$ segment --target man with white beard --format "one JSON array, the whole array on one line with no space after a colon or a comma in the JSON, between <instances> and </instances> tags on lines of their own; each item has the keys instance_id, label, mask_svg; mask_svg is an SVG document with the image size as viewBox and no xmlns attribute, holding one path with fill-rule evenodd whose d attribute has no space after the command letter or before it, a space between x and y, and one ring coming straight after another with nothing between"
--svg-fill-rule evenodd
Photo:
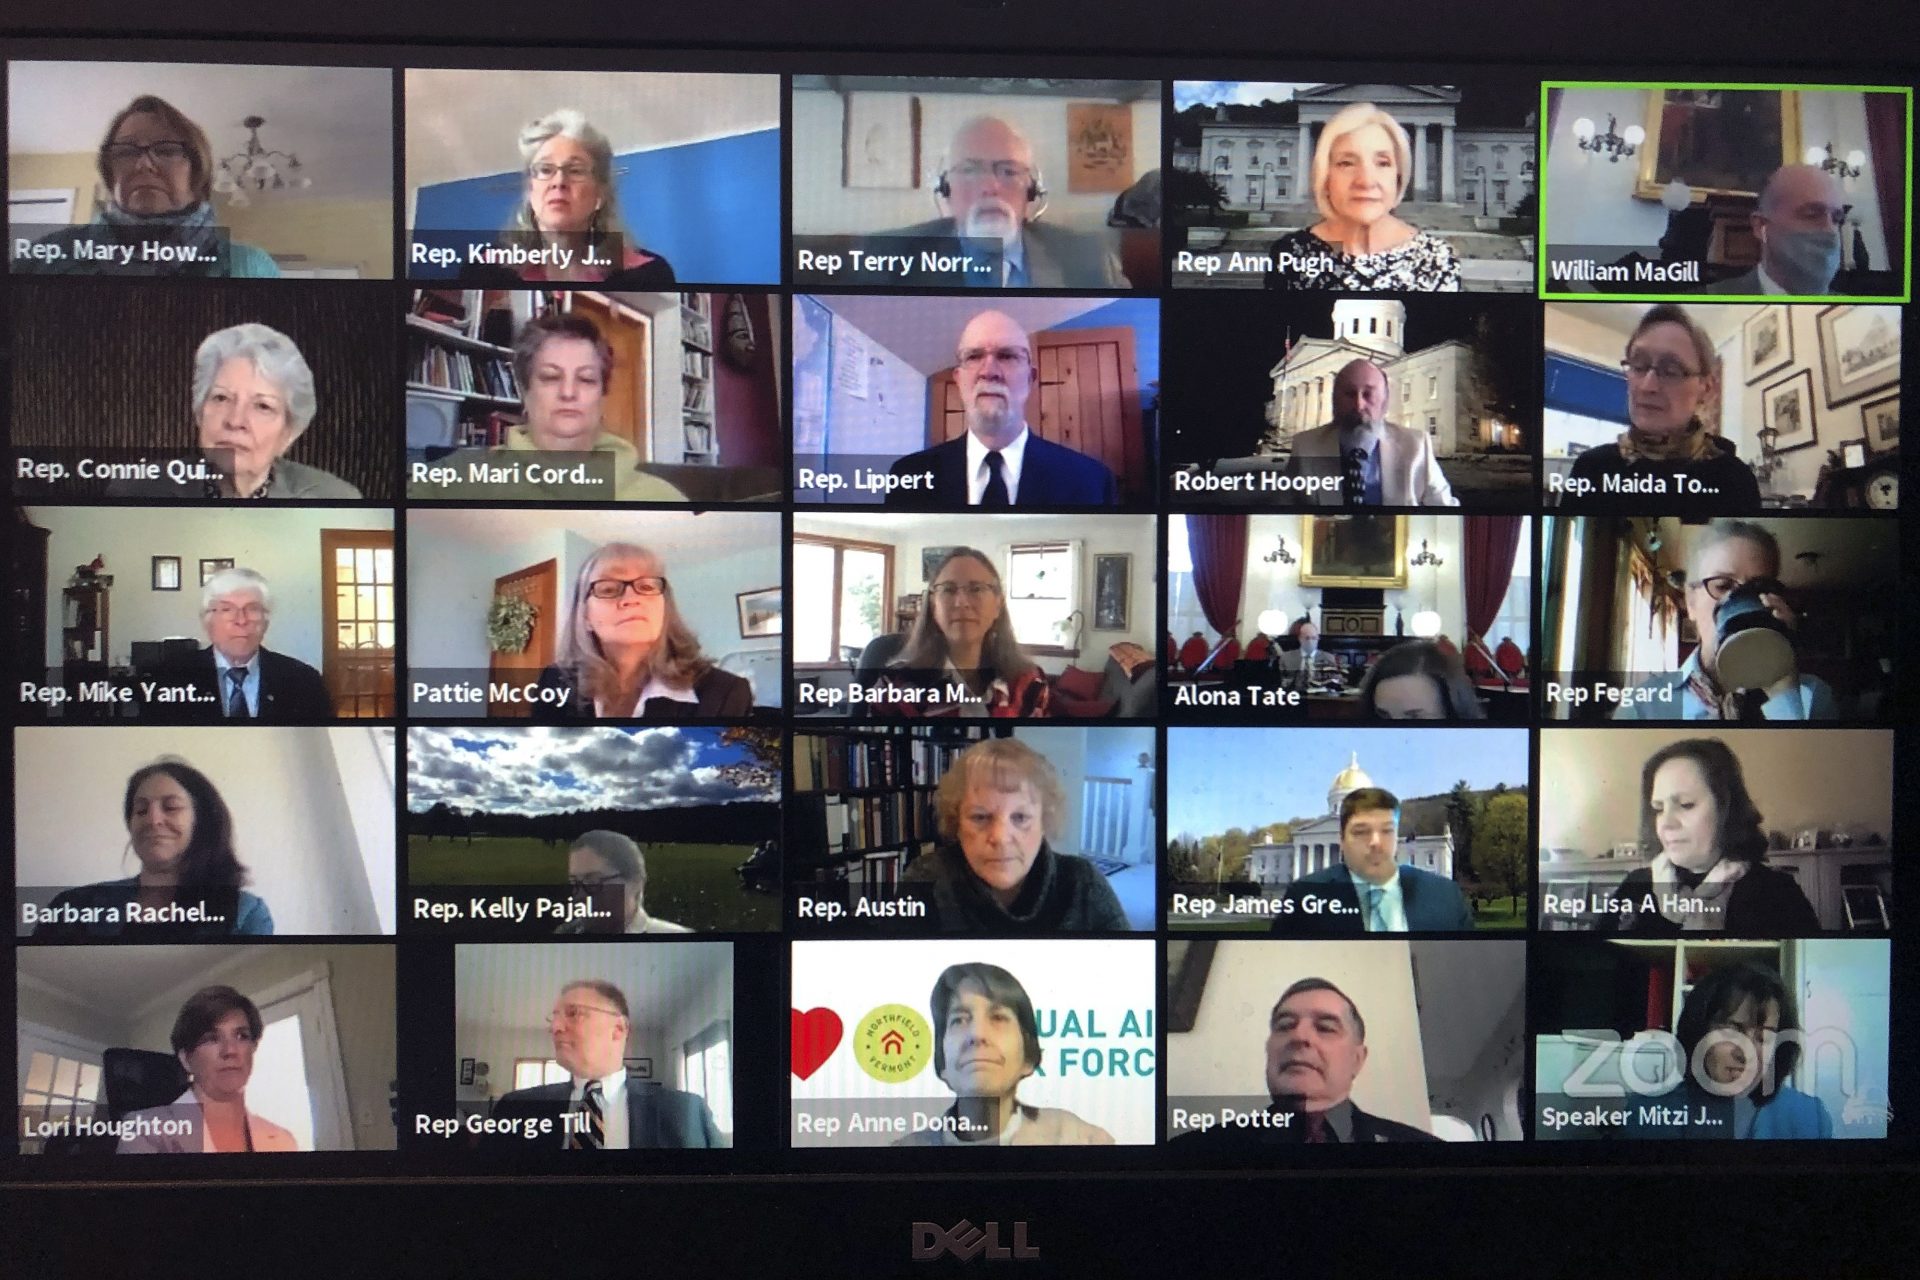
<instances>
[{"instance_id":1,"label":"man with white beard","mask_svg":"<svg viewBox=\"0 0 1920 1280\"><path fill-rule=\"evenodd\" d=\"M1011 125L995 117L981 115L961 125L949 146L934 190L949 216L889 232L885 236L964 239L996 242L1003 256L998 278L982 281L988 287L1023 288L1129 288L1113 249L1105 237L1041 224L1036 220L1044 208L1046 192L1028 139Z\"/></svg>"}]
</instances>

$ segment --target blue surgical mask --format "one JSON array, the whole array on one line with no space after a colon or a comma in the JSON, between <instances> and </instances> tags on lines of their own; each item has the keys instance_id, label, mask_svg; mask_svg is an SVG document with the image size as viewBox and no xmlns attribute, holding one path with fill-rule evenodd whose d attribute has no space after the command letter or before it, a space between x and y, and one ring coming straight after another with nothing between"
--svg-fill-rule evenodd
<instances>
[{"instance_id":1,"label":"blue surgical mask","mask_svg":"<svg viewBox=\"0 0 1920 1280\"><path fill-rule=\"evenodd\" d=\"M1788 292L1795 294L1825 294L1840 266L1841 244L1838 230L1787 231L1768 228L1766 268Z\"/></svg>"}]
</instances>

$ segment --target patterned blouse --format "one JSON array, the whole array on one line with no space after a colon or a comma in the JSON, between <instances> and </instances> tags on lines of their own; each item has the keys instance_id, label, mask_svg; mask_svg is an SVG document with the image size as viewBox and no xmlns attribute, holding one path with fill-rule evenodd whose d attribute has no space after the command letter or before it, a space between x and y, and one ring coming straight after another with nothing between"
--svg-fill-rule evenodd
<instances>
[{"instance_id":1,"label":"patterned blouse","mask_svg":"<svg viewBox=\"0 0 1920 1280\"><path fill-rule=\"evenodd\" d=\"M1352 256L1321 240L1305 227L1275 241L1269 250L1274 258L1264 277L1265 288L1364 291L1459 291L1461 287L1459 261L1451 244L1424 230L1402 245L1378 253ZM1280 266L1282 256L1292 257L1283 271Z\"/></svg>"}]
</instances>

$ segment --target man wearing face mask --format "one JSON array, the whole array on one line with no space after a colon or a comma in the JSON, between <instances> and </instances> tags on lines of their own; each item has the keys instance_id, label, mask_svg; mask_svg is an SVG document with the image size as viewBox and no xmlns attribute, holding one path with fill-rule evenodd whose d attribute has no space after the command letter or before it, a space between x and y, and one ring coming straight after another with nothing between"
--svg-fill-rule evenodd
<instances>
[{"instance_id":1,"label":"man wearing face mask","mask_svg":"<svg viewBox=\"0 0 1920 1280\"><path fill-rule=\"evenodd\" d=\"M1697 291L1710 294L1815 296L1828 294L1841 263L1841 235L1847 207L1838 179L1817 166L1798 164L1781 167L1769 177L1760 194L1750 222L1761 245L1761 260L1753 269Z\"/></svg>"},{"instance_id":2,"label":"man wearing face mask","mask_svg":"<svg viewBox=\"0 0 1920 1280\"><path fill-rule=\"evenodd\" d=\"M1386 375L1370 361L1357 357L1338 371L1332 392L1334 421L1294 434L1286 475L1339 481L1316 490L1305 498L1319 505L1458 506L1425 432L1386 421L1389 393Z\"/></svg>"},{"instance_id":3,"label":"man wearing face mask","mask_svg":"<svg viewBox=\"0 0 1920 1280\"><path fill-rule=\"evenodd\" d=\"M888 236L962 239L990 242L1001 251L999 274L966 281L978 288L1130 288L1107 237L1038 223L1046 195L1028 138L1010 124L993 116L981 116L964 123L954 135L934 190L947 216L881 234ZM904 283L936 282L908 277Z\"/></svg>"},{"instance_id":4,"label":"man wearing face mask","mask_svg":"<svg viewBox=\"0 0 1920 1280\"><path fill-rule=\"evenodd\" d=\"M1319 630L1310 618L1304 616L1295 620L1288 628L1287 638L1294 642L1292 647L1275 646L1275 664L1286 675L1289 686L1303 692L1314 686L1336 686L1344 682L1344 671L1337 656L1322 649L1319 643Z\"/></svg>"}]
</instances>

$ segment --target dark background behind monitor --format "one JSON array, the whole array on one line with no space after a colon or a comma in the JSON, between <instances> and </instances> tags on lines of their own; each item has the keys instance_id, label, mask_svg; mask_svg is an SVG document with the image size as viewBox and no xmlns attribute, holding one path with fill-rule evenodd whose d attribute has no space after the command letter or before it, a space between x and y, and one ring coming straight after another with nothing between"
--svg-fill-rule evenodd
<instances>
[{"instance_id":1,"label":"dark background behind monitor","mask_svg":"<svg viewBox=\"0 0 1920 1280\"><path fill-rule=\"evenodd\" d=\"M1920 1239L1920 1169L1909 1156L1773 1145L1736 1167L1693 1166L1645 1152L1597 1165L1465 1171L1313 1173L1301 1166L1269 1176L1035 1176L1017 1152L989 1153L978 1177L667 1178L330 1185L274 1183L266 1170L224 1170L176 1187L112 1188L93 1184L0 1189L0 1275L206 1274L215 1257L243 1273L456 1276L744 1275L1235 1275L1281 1270L1319 1277L1590 1274L1891 1275L1905 1273ZM214 0L171 8L135 0L8 0L0 33L109 37L118 56L179 57L192 46L127 46L127 35L375 41L489 42L468 65L508 59L537 65L543 44L676 46L927 51L971 49L998 55L1011 75L1025 53L1191 54L1246 61L1220 78L1280 78L1321 58L1554 62L1556 69L1639 79L1680 70L1818 63L1833 81L1912 82L1920 65L1920 28L1882 0L1821 0L1798 11L1776 4L1650 0L1475 0L1471 5L1389 0L1370 5L1046 0L879 7L868 0L745 0L723 7L602 0L487 10L449 0L385 7ZM997 1222L1002 1243L1022 1221L1040 1259L1006 1266L913 1261L914 1223ZM1914 955L1894 948L1894 1071L1911 1078ZM1920 564L1920 520L1903 526L1903 565ZM1904 634L1920 634L1920 592L1907 590ZM1909 832L1920 812L1912 787L1903 792L1897 822ZM1914 917L1905 906L1896 930L1908 943Z\"/></svg>"}]
</instances>

